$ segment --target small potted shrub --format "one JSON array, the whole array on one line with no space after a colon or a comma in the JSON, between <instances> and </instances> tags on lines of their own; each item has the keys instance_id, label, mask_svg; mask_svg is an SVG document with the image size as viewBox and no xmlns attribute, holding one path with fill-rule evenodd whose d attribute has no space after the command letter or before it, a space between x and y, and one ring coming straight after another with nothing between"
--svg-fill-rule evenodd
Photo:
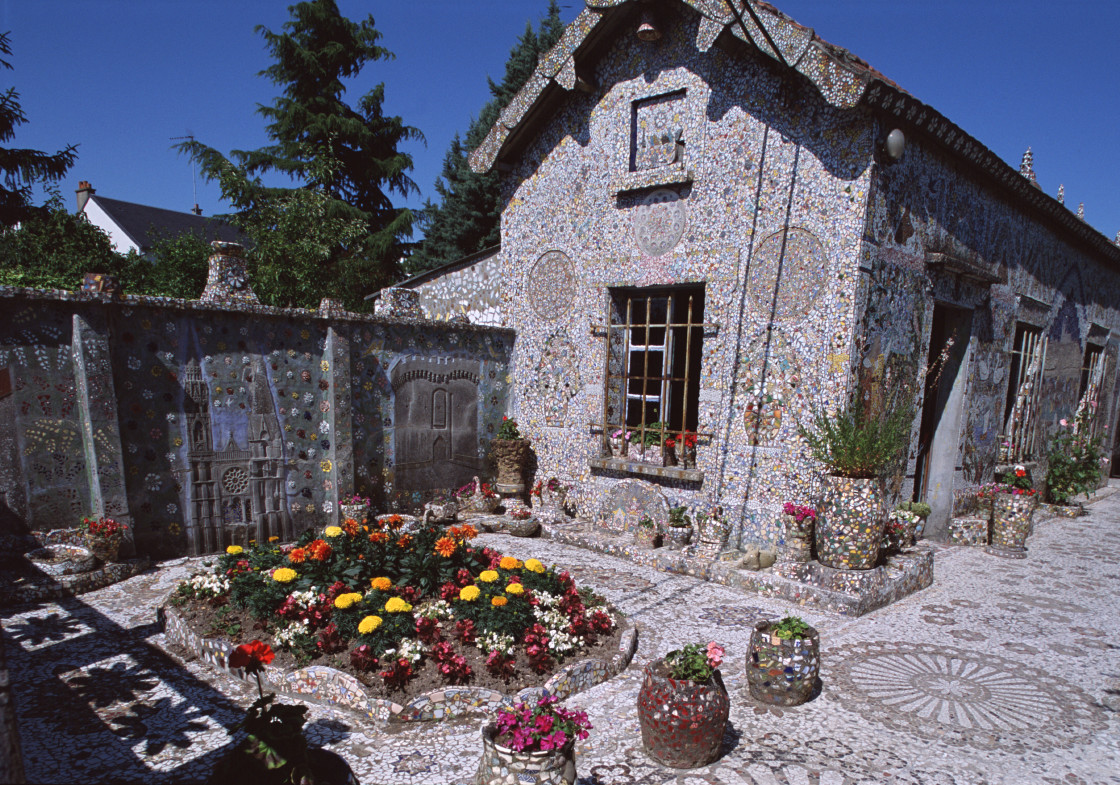
<instances>
[{"instance_id":1,"label":"small potted shrub","mask_svg":"<svg viewBox=\"0 0 1120 785\"><path fill-rule=\"evenodd\" d=\"M128 527L112 518L102 517L95 519L87 517L82 520L80 527L84 532L88 549L99 559L103 562L120 562L122 548Z\"/></svg>"},{"instance_id":2,"label":"small potted shrub","mask_svg":"<svg viewBox=\"0 0 1120 785\"><path fill-rule=\"evenodd\" d=\"M718 668L722 661L725 649L711 641L706 645L691 643L646 666L643 683L638 696L637 706L644 750L656 763L675 768L693 768L709 764L718 758L729 714L730 702Z\"/></svg>"},{"instance_id":3,"label":"small potted shrub","mask_svg":"<svg viewBox=\"0 0 1120 785\"><path fill-rule=\"evenodd\" d=\"M1081 494L1087 494L1095 491L1101 481L1103 453L1099 436L1084 435L1090 430L1083 417L1079 417L1076 425L1072 425L1065 419L1059 420L1059 428L1052 438L1048 448L1048 469L1046 477L1046 488L1049 500L1056 505L1072 506L1074 497Z\"/></svg>"},{"instance_id":4,"label":"small potted shrub","mask_svg":"<svg viewBox=\"0 0 1120 785\"><path fill-rule=\"evenodd\" d=\"M691 539L693 532L692 521L686 513L688 508L682 506L670 508L667 524L664 535L669 545L678 549L688 544Z\"/></svg>"},{"instance_id":5,"label":"small potted shrub","mask_svg":"<svg viewBox=\"0 0 1120 785\"><path fill-rule=\"evenodd\" d=\"M359 523L363 523L368 517L371 506L371 500L358 494L355 494L341 498L339 508L342 520L352 519Z\"/></svg>"},{"instance_id":6,"label":"small potted shrub","mask_svg":"<svg viewBox=\"0 0 1120 785\"><path fill-rule=\"evenodd\" d=\"M502 423L490 444L490 456L498 470L497 484L506 487L496 489L501 492L519 493L524 490L524 470L529 460L531 441L520 434L516 420L504 416Z\"/></svg>"},{"instance_id":7,"label":"small potted shrub","mask_svg":"<svg viewBox=\"0 0 1120 785\"><path fill-rule=\"evenodd\" d=\"M907 545L913 546L918 538L922 537L924 530L925 524L932 511L930 505L924 502L907 501L897 505L896 513L904 512L911 514L907 516L899 516L907 528Z\"/></svg>"},{"instance_id":8,"label":"small potted shrub","mask_svg":"<svg viewBox=\"0 0 1120 785\"><path fill-rule=\"evenodd\" d=\"M1039 498L1026 467L1017 464L1002 476L1002 486L995 496L992 503L991 544L988 549L989 553L1010 558L1025 558L1026 552L1025 543L1032 529L1032 520Z\"/></svg>"},{"instance_id":9,"label":"small potted shrub","mask_svg":"<svg viewBox=\"0 0 1120 785\"><path fill-rule=\"evenodd\" d=\"M634 541L637 547L647 549L654 549L660 545L660 535L657 524L648 514L643 514L634 529L633 533Z\"/></svg>"},{"instance_id":10,"label":"small potted shrub","mask_svg":"<svg viewBox=\"0 0 1120 785\"><path fill-rule=\"evenodd\" d=\"M815 629L796 616L788 616L776 622L768 620L757 623L751 637L746 666L749 692L756 700L773 705L792 706L801 704L809 700L813 694L819 677L819 635Z\"/></svg>"},{"instance_id":11,"label":"small potted shrub","mask_svg":"<svg viewBox=\"0 0 1120 785\"><path fill-rule=\"evenodd\" d=\"M786 502L783 507L784 545L779 551L779 560L785 564L803 564L811 561L811 550L814 524L816 520L816 510L812 507Z\"/></svg>"},{"instance_id":12,"label":"small potted shrub","mask_svg":"<svg viewBox=\"0 0 1120 785\"><path fill-rule=\"evenodd\" d=\"M662 446L664 425L660 421L646 426L644 433L639 429L633 432L632 443L637 443L640 448L638 457L642 462L663 465Z\"/></svg>"},{"instance_id":13,"label":"small potted shrub","mask_svg":"<svg viewBox=\"0 0 1120 785\"><path fill-rule=\"evenodd\" d=\"M494 722L484 726L482 732L484 752L474 782L478 785L504 785L510 782L550 785L576 785L575 741L587 738L592 727L585 712L560 708L556 696L548 695L537 700L535 704L520 703L507 709L499 709Z\"/></svg>"},{"instance_id":14,"label":"small potted shrub","mask_svg":"<svg viewBox=\"0 0 1120 785\"><path fill-rule=\"evenodd\" d=\"M632 434L630 431L620 428L610 433L610 449L613 456L624 459L628 459L628 453L629 445Z\"/></svg>"}]
</instances>

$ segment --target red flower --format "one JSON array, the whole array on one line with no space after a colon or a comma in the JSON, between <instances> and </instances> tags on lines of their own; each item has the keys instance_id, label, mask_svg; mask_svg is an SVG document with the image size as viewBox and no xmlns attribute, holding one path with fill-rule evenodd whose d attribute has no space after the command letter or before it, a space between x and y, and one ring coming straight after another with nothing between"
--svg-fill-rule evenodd
<instances>
[{"instance_id":1,"label":"red flower","mask_svg":"<svg viewBox=\"0 0 1120 785\"><path fill-rule=\"evenodd\" d=\"M254 640L249 643L237 647L229 656L228 663L230 668L243 668L252 673L261 671L265 665L270 664L276 657L268 645L259 640Z\"/></svg>"}]
</instances>

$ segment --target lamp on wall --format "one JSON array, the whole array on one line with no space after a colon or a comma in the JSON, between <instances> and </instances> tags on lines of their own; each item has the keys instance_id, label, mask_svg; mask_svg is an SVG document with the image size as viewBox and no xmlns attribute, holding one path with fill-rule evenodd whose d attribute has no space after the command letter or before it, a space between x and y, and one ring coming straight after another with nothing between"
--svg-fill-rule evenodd
<instances>
[{"instance_id":1,"label":"lamp on wall","mask_svg":"<svg viewBox=\"0 0 1120 785\"><path fill-rule=\"evenodd\" d=\"M652 11L647 8L642 10L640 15L638 27L636 31L636 35L640 40L648 42L657 41L663 36L657 26L655 17Z\"/></svg>"},{"instance_id":2,"label":"lamp on wall","mask_svg":"<svg viewBox=\"0 0 1120 785\"><path fill-rule=\"evenodd\" d=\"M906 139L904 134L900 129L896 128L889 132L883 144L883 149L889 159L894 162L900 160L905 150L906 144Z\"/></svg>"}]
</instances>

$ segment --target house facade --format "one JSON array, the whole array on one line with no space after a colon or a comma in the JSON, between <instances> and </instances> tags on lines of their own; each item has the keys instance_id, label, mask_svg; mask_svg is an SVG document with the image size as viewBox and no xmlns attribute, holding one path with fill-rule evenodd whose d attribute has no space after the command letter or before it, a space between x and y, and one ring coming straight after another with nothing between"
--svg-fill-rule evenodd
<instances>
[{"instance_id":1,"label":"house facade","mask_svg":"<svg viewBox=\"0 0 1120 785\"><path fill-rule=\"evenodd\" d=\"M747 7L689 0L589 2L470 159L475 170L499 169L503 185L501 247L477 274L461 264L413 283L432 316L447 308L447 289L454 275L459 309L492 325L497 300L501 325L515 329L512 400L523 431L533 439L540 479L554 476L574 486L582 514L603 517L627 480L650 484L672 504L724 506L738 522L733 544L775 542L783 502L814 503L821 468L809 459L796 429L813 411L840 406L855 395L873 403L907 388L917 403L909 455L890 482L896 498L926 499L934 509L927 533L940 539L1001 464L1043 460L1047 436L1061 419L1083 412L1087 425L1102 432L1114 423L1120 323L1120 248L1036 187L1028 160L1018 172L955 126L859 60L761 2ZM612 451L610 437L620 429L663 450L660 436L697 438L695 466L668 466Z\"/></svg>"}]
</instances>

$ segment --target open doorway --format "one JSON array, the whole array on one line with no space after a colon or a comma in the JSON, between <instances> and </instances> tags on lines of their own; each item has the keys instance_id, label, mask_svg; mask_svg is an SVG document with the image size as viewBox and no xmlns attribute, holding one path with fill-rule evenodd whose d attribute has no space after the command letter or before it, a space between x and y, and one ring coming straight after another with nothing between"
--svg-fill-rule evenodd
<instances>
[{"instance_id":1,"label":"open doorway","mask_svg":"<svg viewBox=\"0 0 1120 785\"><path fill-rule=\"evenodd\" d=\"M960 432L967 378L966 368L973 311L935 303L928 352L930 372L926 379L921 416L913 499L930 504L931 512L926 524L925 537L936 540L947 539L953 504L953 484L959 453ZM950 338L953 342L941 367L936 364Z\"/></svg>"}]
</instances>

